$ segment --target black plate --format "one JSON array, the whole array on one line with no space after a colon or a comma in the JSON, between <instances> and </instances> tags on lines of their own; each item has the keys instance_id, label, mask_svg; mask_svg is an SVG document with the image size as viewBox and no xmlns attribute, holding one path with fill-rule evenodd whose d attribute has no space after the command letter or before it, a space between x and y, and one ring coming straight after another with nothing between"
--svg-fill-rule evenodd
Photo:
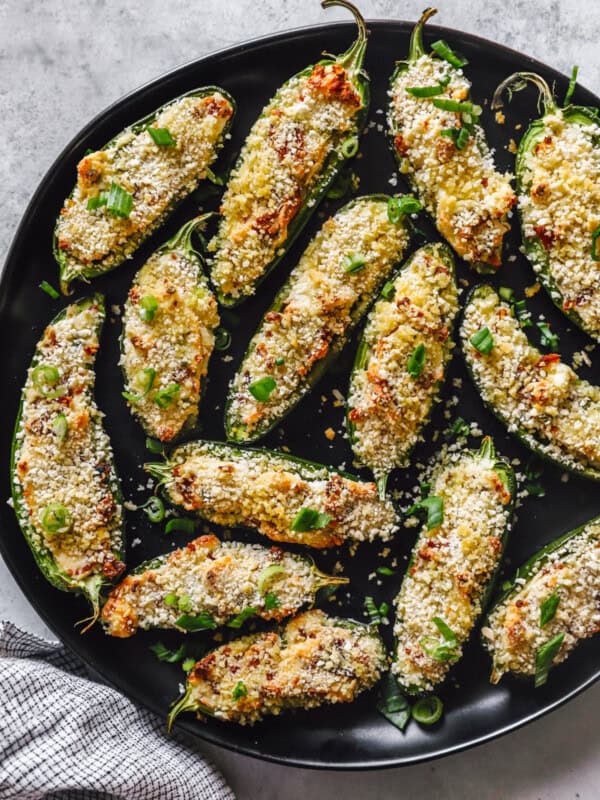
<instances>
[{"instance_id":1,"label":"black plate","mask_svg":"<svg viewBox=\"0 0 600 800\"><path fill-rule=\"evenodd\" d=\"M36 287L43 278L57 284L57 272L50 249L54 220L75 179L75 166L88 147L98 148L121 129L177 95L204 84L224 85L238 101L239 112L221 164L235 153L262 106L285 79L327 52L343 52L356 33L352 24L338 24L295 31L244 44L188 64L125 97L89 124L68 146L49 171L29 205L8 256L0 294L0 339L3 343L5 380L1 401L2 425L0 432L3 494L9 496L8 467L12 427L28 363L43 328L65 301L52 301ZM441 691L446 711L441 723L429 730L412 723L403 735L376 713L374 692L362 697L352 706L322 709L268 720L252 728L198 722L189 714L179 723L188 733L246 754L300 766L336 768L366 768L407 764L453 752L507 732L558 706L599 678L600 638L586 642L552 675L546 687L535 691L531 684L507 678L496 688L488 684L489 661L475 636L466 648L464 658ZM178 634L145 633L124 641L107 638L98 627L82 637L73 626L87 611L84 601L51 588L38 572L9 506L1 503L1 550L17 581L45 622L96 671L126 694L165 717L184 675L178 667L157 662L147 647L159 638L171 645ZM388 180L398 174L384 134L387 83L395 61L406 55L411 25L401 22L372 22L366 65L372 79L371 127L361 143L360 193L402 191L402 180L394 190ZM563 483L559 469L547 466L543 476L546 499L524 499L508 549L509 571L549 540L600 512L600 497L590 482L574 477ZM142 432L130 416L121 397L121 374L117 367L119 318L107 321L98 362L97 397L111 435L126 498L138 501L148 493L141 465L148 457ZM296 454L336 465L352 462L348 442L339 433L331 444L322 433L330 425L340 432L344 411L332 403L332 389L346 390L352 347L348 348L335 370L265 443L269 446L287 445ZM261 315L320 222L317 217L256 298L235 310L238 318L224 321L233 332L233 347L226 357L214 355L202 416L202 436L222 439L223 392ZM533 69L556 83L560 97L568 85L565 77L522 55L473 36L430 26L425 40L443 37L468 57L475 101L485 104L498 82L514 70ZM341 559L353 581L350 597L344 599L342 612L360 619L364 594L390 602L398 589L399 578L382 578L382 586L367 578L379 563L382 546L363 546L354 560L344 550L316 556L324 568ZM526 464L530 455L484 410L457 353L444 395L454 414L479 421L483 430L493 435L501 452ZM128 265L94 283L93 288L107 293L107 306L123 304L132 276L148 254L198 208L192 197ZM502 168L511 169L514 159L504 148L511 136L517 140L536 106L536 96L530 90L517 96L507 112L507 125L497 126L487 108L482 118ZM182 534L171 540L138 513L129 513L129 566L185 542ZM582 333L572 330L542 291L529 304L535 316L542 313L561 336L560 349L566 357L590 342ZM534 282L532 269L518 252L519 236L514 231L507 252L517 257L502 267L499 282L519 290ZM416 465L432 455L436 446L425 443L416 453L410 473L397 479L394 485L409 487L416 481ZM399 531L392 555L403 560L413 543L415 531ZM598 106L598 98L578 87L575 101ZM448 425L441 405L427 433ZM472 284L475 277L461 264L458 275ZM418 224L434 240L434 230L424 219ZM200 647L206 640L199 633L193 637ZM462 379L462 388L456 389L451 379ZM336 207L329 203L321 212L331 213ZM452 396L459 396L458 408L452 407ZM236 533L240 538L253 539L250 533Z\"/></svg>"}]
</instances>

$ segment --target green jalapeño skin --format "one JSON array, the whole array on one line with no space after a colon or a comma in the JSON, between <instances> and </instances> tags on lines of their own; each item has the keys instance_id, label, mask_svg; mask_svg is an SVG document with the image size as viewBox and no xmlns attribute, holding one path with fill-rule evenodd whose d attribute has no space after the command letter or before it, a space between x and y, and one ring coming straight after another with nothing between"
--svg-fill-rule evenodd
<instances>
[{"instance_id":1,"label":"green jalape\u00f1o skin","mask_svg":"<svg viewBox=\"0 0 600 800\"><path fill-rule=\"evenodd\" d=\"M174 100L124 130L99 150L87 153L77 165L77 184L63 205L55 227L53 249L59 267L61 287L66 295L73 280L88 281L117 267L130 258L143 242L164 223L169 215L180 202L198 187L201 181L212 176L210 166L216 158L230 127L235 110L235 101L222 89L210 86L194 90Z\"/></svg>"},{"instance_id":2,"label":"green jalape\u00f1o skin","mask_svg":"<svg viewBox=\"0 0 600 800\"><path fill-rule=\"evenodd\" d=\"M208 247L212 252L211 277L220 303L232 306L254 294L258 285L280 261L318 207L347 161L356 155L370 102L368 77L362 69L367 40L365 22L355 7L344 0L325 0L322 7L341 6L353 12L358 26L358 37L346 52L337 57L329 57L304 69L281 86L253 125L232 172L221 206L221 218L217 234Z\"/></svg>"},{"instance_id":3,"label":"green jalape\u00f1o skin","mask_svg":"<svg viewBox=\"0 0 600 800\"><path fill-rule=\"evenodd\" d=\"M600 116L597 109L571 104L577 72L576 67L562 108L544 79L533 73L517 73L507 78L496 90L492 107L500 109L502 92L519 89L531 82L539 89L544 111L542 116L532 122L521 140L516 157L516 172L519 214L524 248L537 276L555 304L566 316L595 339L600 340Z\"/></svg>"}]
</instances>

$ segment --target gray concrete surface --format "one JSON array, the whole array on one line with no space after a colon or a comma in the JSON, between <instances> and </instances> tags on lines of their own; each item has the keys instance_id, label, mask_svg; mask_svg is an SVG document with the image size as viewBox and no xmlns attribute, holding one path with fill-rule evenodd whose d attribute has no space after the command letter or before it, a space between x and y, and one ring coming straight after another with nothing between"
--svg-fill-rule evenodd
<instances>
[{"instance_id":1,"label":"gray concrete surface","mask_svg":"<svg viewBox=\"0 0 600 800\"><path fill-rule=\"evenodd\" d=\"M225 0L109 2L105 0L0 0L0 107L2 111L2 155L0 159L0 265L16 225L41 176L69 139L91 118L119 96L172 67L210 51L258 35L345 16L342 11L321 12L317 0ZM241 800L297 800L342 797L347 800L390 800L395 797L422 800L596 800L600 795L599 731L600 691L599 685L550 716L508 736L477 749L425 765L399 770L353 774L303 771L265 764L207 746L203 749L221 768ZM578 62L582 83L600 94L600 51L597 42L600 25L600 4L595 0L486 0L443 0L438 23L479 34L528 53L566 72ZM0 616L40 634L49 634L0 561ZM416 19L425 4L423 0L361 0L360 6L367 17Z\"/></svg>"}]
</instances>

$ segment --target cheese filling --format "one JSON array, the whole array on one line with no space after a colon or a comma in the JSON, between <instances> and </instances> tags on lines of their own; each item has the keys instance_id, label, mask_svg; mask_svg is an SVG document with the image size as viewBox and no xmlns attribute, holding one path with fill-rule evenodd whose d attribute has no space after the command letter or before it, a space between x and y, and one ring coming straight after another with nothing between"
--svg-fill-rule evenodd
<instances>
[{"instance_id":1,"label":"cheese filling","mask_svg":"<svg viewBox=\"0 0 600 800\"><path fill-rule=\"evenodd\" d=\"M536 671L536 654L548 641L561 634L565 635L552 663L557 664L564 661L580 640L600 632L600 607L598 601L600 594L600 523L593 523L539 563L530 577L517 579L517 590L492 610L482 632L493 659L492 682L497 683L506 671L532 676ZM551 596L559 597L554 614L542 627L542 605Z\"/></svg>"},{"instance_id":2,"label":"cheese filling","mask_svg":"<svg viewBox=\"0 0 600 800\"><path fill-rule=\"evenodd\" d=\"M525 238L537 237L547 256L531 254L533 267L539 272L546 268L546 257L551 278L561 295L563 310L577 313L586 327L593 335L600 337L600 262L592 258L592 234L600 225L600 125L578 124L559 111L543 118L544 128L533 147L522 158L522 194L518 197Z\"/></svg>"},{"instance_id":3,"label":"cheese filling","mask_svg":"<svg viewBox=\"0 0 600 800\"><path fill-rule=\"evenodd\" d=\"M166 128L176 144L170 146L156 145L146 128L136 133L130 127L105 149L85 156L77 166L78 180L72 196L66 200L56 230L57 244L71 279L88 270L107 270L118 265L135 251L141 242L157 227L174 204L195 189L216 157L223 131L233 113L231 103L218 93L202 97L185 97L175 101L161 111L152 126L156 128ZM88 201L109 190L113 182L134 197L128 217L117 216L109 211L106 205L88 210Z\"/></svg>"},{"instance_id":4,"label":"cheese filling","mask_svg":"<svg viewBox=\"0 0 600 800\"><path fill-rule=\"evenodd\" d=\"M465 355L483 399L502 417L510 432L533 437L543 453L572 469L600 468L600 388L580 379L569 366L561 362L558 354L543 355L531 345L507 305L503 303L492 289L486 293L474 297L466 308L461 333ZM484 327L488 328L493 338L493 348L488 355L479 353L469 340Z\"/></svg>"},{"instance_id":5,"label":"cheese filling","mask_svg":"<svg viewBox=\"0 0 600 800\"><path fill-rule=\"evenodd\" d=\"M69 306L63 319L50 324L45 331L26 381L20 426L16 434L16 479L19 496L17 511L21 525L31 527L40 547L50 553L60 571L75 583L98 574L108 579L115 577L125 568L115 555L121 548L122 508L113 490L117 480L112 463L111 445L102 425L102 416L93 399L95 356L99 346L97 329L104 313L96 302L86 306L78 304Z\"/></svg>"},{"instance_id":6,"label":"cheese filling","mask_svg":"<svg viewBox=\"0 0 600 800\"><path fill-rule=\"evenodd\" d=\"M204 713L222 720L252 725L266 715L277 715L287 708L311 708L326 704L350 702L377 682L386 665L385 651L380 638L364 626L329 617L318 609L300 615L287 624L280 633L263 633L234 640L212 652L196 664L189 677L189 702L197 704L200 717Z\"/></svg>"},{"instance_id":7,"label":"cheese filling","mask_svg":"<svg viewBox=\"0 0 600 800\"><path fill-rule=\"evenodd\" d=\"M341 346L376 292L401 258L409 239L404 226L390 223L387 216L387 203L384 199L360 198L327 221L308 247L278 298L274 309L268 312L250 344L247 355L232 382L229 398L228 418L243 425L245 431L250 434L258 427L263 429L284 415L294 403L310 386L311 375L332 350ZM257 399L250 389L253 382L270 376L276 384L266 401ZM363 264L354 271L348 271L348 256Z\"/></svg>"},{"instance_id":8,"label":"cheese filling","mask_svg":"<svg viewBox=\"0 0 600 800\"><path fill-rule=\"evenodd\" d=\"M391 669L406 690L428 691L443 680L451 665L462 656L462 648L482 611L482 597L499 563L502 553L502 538L509 520L511 495L496 468L494 460L466 452L458 460L442 463L433 475L431 495L443 498L443 522L429 531L424 527L417 541L409 567L396 600L396 622L394 628L396 640L396 658ZM438 617L449 627L457 640L449 643L434 621Z\"/></svg>"},{"instance_id":9,"label":"cheese filling","mask_svg":"<svg viewBox=\"0 0 600 800\"><path fill-rule=\"evenodd\" d=\"M314 471L314 477L304 478L294 468L294 464L271 454L256 452L233 454L227 457L217 453L212 454L210 446L197 448L192 445L182 447L173 454L171 476L166 485L166 490L172 502L211 521L227 526L246 526L256 528L271 539L305 544L320 548L340 544L345 541L371 541L377 538L389 539L396 528L396 515L391 501L379 499L375 484L347 478L325 469ZM325 516L307 530L305 525L292 527L303 508Z\"/></svg>"},{"instance_id":10,"label":"cheese filling","mask_svg":"<svg viewBox=\"0 0 600 800\"><path fill-rule=\"evenodd\" d=\"M221 205L221 220L218 233L208 247L215 252L211 277L220 294L238 298L254 293L254 285L285 245L289 226L306 203L333 154L345 139L357 134L356 117L362 107L362 101L344 69L336 64L316 65L310 73L306 72L294 77L281 88L266 107L250 131L232 174Z\"/></svg>"},{"instance_id":11,"label":"cheese filling","mask_svg":"<svg viewBox=\"0 0 600 800\"><path fill-rule=\"evenodd\" d=\"M477 123L463 150L457 148L452 139L441 133L451 129L460 130L463 124L460 113L438 109L432 101L443 98L462 102L468 99L470 84L461 70L454 69L446 62L424 54L399 73L392 87L388 122L398 157L401 161L401 172L408 175L427 210L434 218L437 228L461 257L470 262L482 262L495 267L500 267L502 240L509 227L507 214L517 202L510 184L511 175L498 173L482 127ZM418 98L408 93L406 88L435 86L447 80L447 84L438 97Z\"/></svg>"},{"instance_id":12,"label":"cheese filling","mask_svg":"<svg viewBox=\"0 0 600 800\"><path fill-rule=\"evenodd\" d=\"M352 445L357 458L372 470L377 477L387 474L402 463L417 441L422 427L429 415L454 345L449 335L458 309L457 289L448 262L442 256L441 246L426 246L418 251L393 282L393 296L389 299L380 298L369 314L361 346L366 348L364 363L353 370L348 397L349 419L353 438ZM423 367L417 376L409 374L410 363L417 349L425 347Z\"/></svg>"}]
</instances>

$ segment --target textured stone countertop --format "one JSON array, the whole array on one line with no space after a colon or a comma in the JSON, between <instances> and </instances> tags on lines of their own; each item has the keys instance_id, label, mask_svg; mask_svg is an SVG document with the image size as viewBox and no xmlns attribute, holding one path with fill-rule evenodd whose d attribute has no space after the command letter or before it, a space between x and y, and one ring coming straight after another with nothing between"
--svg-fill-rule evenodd
<instances>
[{"instance_id":1,"label":"textured stone countertop","mask_svg":"<svg viewBox=\"0 0 600 800\"><path fill-rule=\"evenodd\" d=\"M86 122L124 93L179 64L236 42L280 30L347 17L336 8L323 14L316 0L177 0L115 3L108 0L0 0L0 105L3 114L0 171L3 198L0 208L0 265L15 228L36 185L57 154ZM366 773L311 772L263 763L208 746L202 748L220 767L241 800L296 800L343 797L347 800L390 800L396 798L459 800L596 800L600 795L599 724L600 684L565 707L515 733L465 753L415 767ZM600 50L597 43L600 26L600 2L573 0L489 0L444 0L436 22L487 37L533 56L567 73L576 62L582 84L600 94ZM0 616L42 635L50 635L0 560ZM416 19L425 4L423 0L359 0L365 17Z\"/></svg>"}]
</instances>

